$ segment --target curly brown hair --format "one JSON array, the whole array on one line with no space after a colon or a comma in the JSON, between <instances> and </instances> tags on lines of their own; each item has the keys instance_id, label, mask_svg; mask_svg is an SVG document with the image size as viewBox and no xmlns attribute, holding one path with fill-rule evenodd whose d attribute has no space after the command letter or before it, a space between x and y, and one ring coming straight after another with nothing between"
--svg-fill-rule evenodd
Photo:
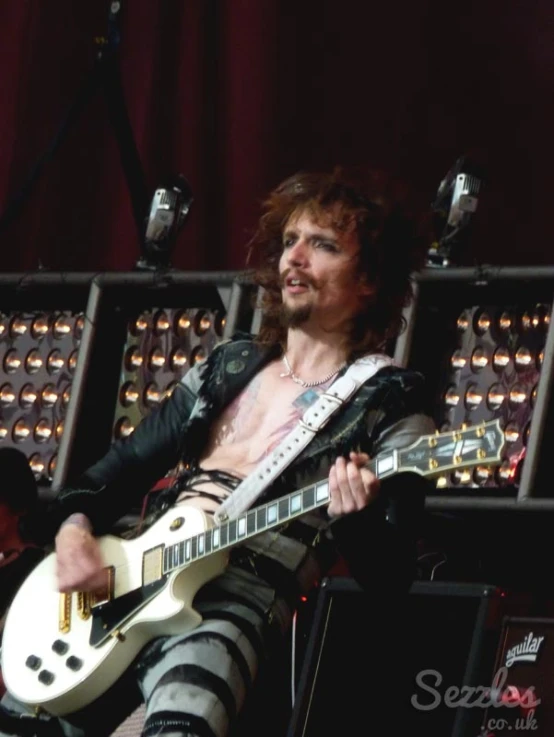
<instances>
[{"instance_id":1,"label":"curly brown hair","mask_svg":"<svg viewBox=\"0 0 554 737\"><path fill-rule=\"evenodd\" d=\"M263 288L261 328L256 339L263 344L286 344L286 329L281 319L282 297L279 269L279 261L283 248L282 235L291 216L304 212L340 231L345 231L354 225L360 246L358 270L375 289L373 296L351 323L349 339L351 358L367 352L385 350L388 341L398 335L404 327L402 310L413 298L413 274L423 266L427 244L414 217L403 211L394 192L394 181L383 180L379 172L337 167L331 172L299 172L286 179L271 192L262 205L263 212L256 231L249 245L249 263L254 262L254 281Z\"/></svg>"}]
</instances>

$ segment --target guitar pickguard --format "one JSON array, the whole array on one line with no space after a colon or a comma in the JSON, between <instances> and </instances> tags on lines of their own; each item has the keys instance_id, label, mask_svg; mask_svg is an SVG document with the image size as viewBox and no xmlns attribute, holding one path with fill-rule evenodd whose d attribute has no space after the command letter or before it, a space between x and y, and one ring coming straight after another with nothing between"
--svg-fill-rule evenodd
<instances>
[{"instance_id":1,"label":"guitar pickguard","mask_svg":"<svg viewBox=\"0 0 554 737\"><path fill-rule=\"evenodd\" d=\"M128 620L159 593L167 584L168 576L163 576L159 580L129 592L111 601L92 607L92 615L93 619L91 627L89 644L93 647L99 647L121 627Z\"/></svg>"}]
</instances>

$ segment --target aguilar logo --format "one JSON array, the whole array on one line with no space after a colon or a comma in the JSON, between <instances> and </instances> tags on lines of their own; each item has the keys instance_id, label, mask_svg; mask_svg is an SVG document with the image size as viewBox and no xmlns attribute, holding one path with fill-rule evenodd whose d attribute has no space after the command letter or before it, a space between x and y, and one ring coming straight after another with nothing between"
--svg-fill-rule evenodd
<instances>
[{"instance_id":1,"label":"aguilar logo","mask_svg":"<svg viewBox=\"0 0 554 737\"><path fill-rule=\"evenodd\" d=\"M520 643L507 650L505 666L510 667L517 662L535 662L538 656L542 644L544 640L544 636L538 637L534 637L531 631Z\"/></svg>"}]
</instances>

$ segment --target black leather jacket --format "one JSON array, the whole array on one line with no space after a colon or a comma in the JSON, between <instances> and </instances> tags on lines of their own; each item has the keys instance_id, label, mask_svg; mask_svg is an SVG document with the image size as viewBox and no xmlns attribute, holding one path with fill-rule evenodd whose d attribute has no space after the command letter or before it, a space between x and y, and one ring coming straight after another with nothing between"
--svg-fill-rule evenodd
<instances>
[{"instance_id":1,"label":"black leather jacket","mask_svg":"<svg viewBox=\"0 0 554 737\"><path fill-rule=\"evenodd\" d=\"M193 473L205 447L212 421L265 365L279 355L280 349L260 346L250 336L239 335L217 347L206 361L192 368L162 405L146 417L129 437L114 443L105 456L43 508L22 521L21 534L39 544L51 543L61 522L73 512L83 512L91 521L96 535L108 532L117 520L138 506L151 487L180 461ZM401 368L390 367L381 370L360 389L347 406L343 407L263 496L264 501L326 477L335 458L352 450L361 450L373 455L380 451L408 445L420 436L434 431L434 424L423 412L422 375ZM419 475L409 473L383 480L380 499L362 512L346 516L333 522L331 527L337 546L349 562L353 575L363 583L368 561L373 555L388 556L387 573L408 582L413 572L416 540L426 484Z\"/></svg>"}]
</instances>

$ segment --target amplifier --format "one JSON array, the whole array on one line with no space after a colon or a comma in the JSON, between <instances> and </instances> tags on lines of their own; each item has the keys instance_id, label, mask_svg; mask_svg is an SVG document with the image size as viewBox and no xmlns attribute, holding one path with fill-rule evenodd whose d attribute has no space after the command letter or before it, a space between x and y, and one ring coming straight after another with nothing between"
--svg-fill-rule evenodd
<instances>
[{"instance_id":1,"label":"amplifier","mask_svg":"<svg viewBox=\"0 0 554 737\"><path fill-rule=\"evenodd\" d=\"M487 706L484 715L481 734L487 737L505 737L527 732L538 737L550 737L554 732L554 702L552 698L554 675L554 619L548 618L505 617L492 677L489 676L490 690L483 696Z\"/></svg>"},{"instance_id":2,"label":"amplifier","mask_svg":"<svg viewBox=\"0 0 554 737\"><path fill-rule=\"evenodd\" d=\"M385 734L420 733L430 737L472 737L479 733L484 711L465 707L464 698L468 690L489 682L509 597L496 586L450 582L415 582L402 604L392 614L380 599L379 592L367 594L350 578L337 577L323 580L309 624L303 660L287 737L320 737L325 734L374 733Z\"/></svg>"}]
</instances>

